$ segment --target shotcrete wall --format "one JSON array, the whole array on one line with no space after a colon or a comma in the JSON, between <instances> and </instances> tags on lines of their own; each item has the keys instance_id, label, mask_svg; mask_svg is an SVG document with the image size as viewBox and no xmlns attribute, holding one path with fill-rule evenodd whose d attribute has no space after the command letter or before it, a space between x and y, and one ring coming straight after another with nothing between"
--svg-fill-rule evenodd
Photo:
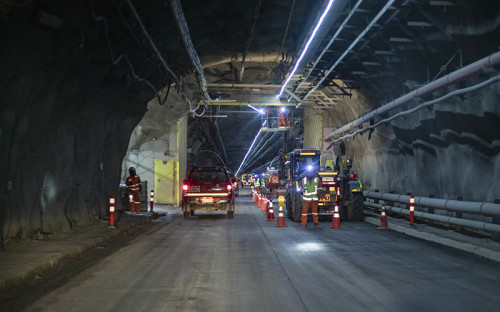
<instances>
[{"instance_id":1,"label":"shotcrete wall","mask_svg":"<svg viewBox=\"0 0 500 312\"><path fill-rule=\"evenodd\" d=\"M347 158L354 159L354 170L358 172L365 188L383 191L392 191L405 194L410 192L422 196L435 195L436 197L453 199L462 195L464 200L479 201L492 201L500 196L500 183L498 179L500 175L500 84L497 83L460 97L454 97L429 109L424 109L404 117L396 119L389 124L378 127L371 135L367 133L345 140ZM328 112L327 124L337 127L345 124L346 119L339 123L339 113L351 121L371 109L369 100L357 93L352 100L359 102L348 107L360 107L361 113L356 110L339 112L334 110ZM417 105L416 101L388 114L390 115ZM433 96L437 97L452 91L452 87L441 90ZM467 83L471 85L478 82L471 79ZM338 144L334 150L339 153Z\"/></svg>"}]
</instances>

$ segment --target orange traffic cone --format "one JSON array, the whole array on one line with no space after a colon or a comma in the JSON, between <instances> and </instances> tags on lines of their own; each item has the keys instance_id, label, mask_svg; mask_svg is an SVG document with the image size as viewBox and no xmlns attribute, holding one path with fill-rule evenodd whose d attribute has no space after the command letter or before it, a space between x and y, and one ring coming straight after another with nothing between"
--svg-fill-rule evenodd
<instances>
[{"instance_id":1,"label":"orange traffic cone","mask_svg":"<svg viewBox=\"0 0 500 312\"><path fill-rule=\"evenodd\" d=\"M258 197L257 205L260 209L262 206L262 194L260 193L259 192Z\"/></svg>"},{"instance_id":2,"label":"orange traffic cone","mask_svg":"<svg viewBox=\"0 0 500 312\"><path fill-rule=\"evenodd\" d=\"M269 205L267 217L266 221L275 221L275 217L274 213L272 200L270 200Z\"/></svg>"},{"instance_id":3,"label":"orange traffic cone","mask_svg":"<svg viewBox=\"0 0 500 312\"><path fill-rule=\"evenodd\" d=\"M278 215L277 224L276 223L275 227L287 227L286 222L285 224L285 219L283 211L284 201L284 196L280 196L278 197L279 205L279 211Z\"/></svg>"},{"instance_id":4,"label":"orange traffic cone","mask_svg":"<svg viewBox=\"0 0 500 312\"><path fill-rule=\"evenodd\" d=\"M340 229L342 228L340 224L340 220L339 211L338 203L336 203L333 217L331 229Z\"/></svg>"},{"instance_id":5,"label":"orange traffic cone","mask_svg":"<svg viewBox=\"0 0 500 312\"><path fill-rule=\"evenodd\" d=\"M266 213L267 205L267 199L265 195L263 195L261 209L262 212Z\"/></svg>"},{"instance_id":6,"label":"orange traffic cone","mask_svg":"<svg viewBox=\"0 0 500 312\"><path fill-rule=\"evenodd\" d=\"M381 214L381 218L380 225L378 228L380 230L387 230L389 229L387 225L386 215L385 208L385 204L382 204Z\"/></svg>"}]
</instances>

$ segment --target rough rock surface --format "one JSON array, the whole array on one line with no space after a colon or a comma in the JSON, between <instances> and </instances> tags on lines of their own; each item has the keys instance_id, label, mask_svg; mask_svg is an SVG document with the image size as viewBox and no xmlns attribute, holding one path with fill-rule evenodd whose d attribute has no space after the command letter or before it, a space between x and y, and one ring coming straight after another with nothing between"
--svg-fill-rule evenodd
<instances>
[{"instance_id":1,"label":"rough rock surface","mask_svg":"<svg viewBox=\"0 0 500 312\"><path fill-rule=\"evenodd\" d=\"M49 11L62 17L65 24L62 29L55 29L37 24L33 17L36 13L35 9L20 8L3 21L0 30L1 46L0 105L1 143L0 233L2 247L10 238L29 237L37 233L47 233L70 229L77 224L88 224L92 218L106 214L108 198L111 194L117 195L122 160L127 148L131 132L146 112L146 104L153 96L153 92L145 84L131 78L127 64L123 62L113 65L111 61L102 24L93 21L88 13L88 5L82 1L71 1L70 5L59 4L58 10ZM142 74L144 62L131 56L137 74ZM156 77L149 75L148 79L158 86Z\"/></svg>"}]
</instances>

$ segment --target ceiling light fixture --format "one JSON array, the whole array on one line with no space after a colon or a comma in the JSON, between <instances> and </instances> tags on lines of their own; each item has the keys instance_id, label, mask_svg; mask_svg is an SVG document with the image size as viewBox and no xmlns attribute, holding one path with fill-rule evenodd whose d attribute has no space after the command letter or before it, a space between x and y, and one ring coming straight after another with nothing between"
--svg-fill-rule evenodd
<instances>
[{"instance_id":1,"label":"ceiling light fixture","mask_svg":"<svg viewBox=\"0 0 500 312\"><path fill-rule=\"evenodd\" d=\"M330 9L334 1L335 0L329 0L328 4L325 9L317 24L312 33L308 41L307 42L303 51L296 63L295 67L294 68L281 88L280 92L277 96L277 98L281 97L282 94L287 85L293 76L310 45L315 36L323 21Z\"/></svg>"},{"instance_id":2,"label":"ceiling light fixture","mask_svg":"<svg viewBox=\"0 0 500 312\"><path fill-rule=\"evenodd\" d=\"M247 104L247 106L262 114L264 114L264 110L263 109L259 109L249 104Z\"/></svg>"}]
</instances>

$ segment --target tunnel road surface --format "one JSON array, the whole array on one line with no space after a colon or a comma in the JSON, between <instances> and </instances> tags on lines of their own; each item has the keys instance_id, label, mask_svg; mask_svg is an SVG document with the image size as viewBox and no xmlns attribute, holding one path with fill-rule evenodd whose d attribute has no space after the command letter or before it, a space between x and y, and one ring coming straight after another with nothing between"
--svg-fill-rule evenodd
<instances>
[{"instance_id":1,"label":"tunnel road surface","mask_svg":"<svg viewBox=\"0 0 500 312\"><path fill-rule=\"evenodd\" d=\"M201 214L190 220L184 220L179 209L168 216L129 244L81 273L62 286L36 301L29 307L28 311L455 311L500 311L500 266L496 263L449 248L416 239L391 231L378 231L375 226L362 222L342 224L344 229L330 230L331 220L321 221L322 229L301 229L299 224L287 220L287 228L275 228L275 222L266 222L264 215L249 198L240 196L237 201L235 219L227 219L222 215Z\"/></svg>"}]
</instances>

